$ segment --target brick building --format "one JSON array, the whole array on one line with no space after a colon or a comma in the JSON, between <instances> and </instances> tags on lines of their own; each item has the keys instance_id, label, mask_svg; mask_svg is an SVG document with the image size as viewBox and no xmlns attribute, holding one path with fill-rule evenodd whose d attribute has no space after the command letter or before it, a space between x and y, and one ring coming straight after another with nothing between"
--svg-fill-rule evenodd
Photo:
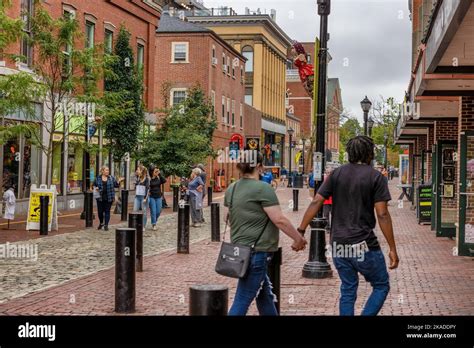
<instances>
[{"instance_id":1,"label":"brick building","mask_svg":"<svg viewBox=\"0 0 474 348\"><path fill-rule=\"evenodd\" d=\"M131 34L131 44L137 64L143 66L145 91L143 99L147 110L155 110L154 100L155 94L153 81L155 74L155 35L162 9L162 0L68 0L64 1L49 0L38 2L54 19L66 15L71 15L77 20L86 40L81 39L76 44L83 47L86 41L89 46L104 43L110 51L113 47L115 39L122 23ZM17 210L20 214L26 211L30 184L38 184L46 182L46 156L36 148L35 149L23 135L15 139L11 139L0 148L0 167L2 187L6 184L16 184ZM84 134L70 134L66 140L60 131L53 135L55 142L53 151L52 172L52 183L56 185L59 194L58 203L59 209L82 206L83 200L81 188L84 177L82 148L68 145L71 139L84 137ZM20 54L24 56L23 61L16 63L0 57L0 75L12 74L18 71L25 71L34 74L31 68L36 53L25 40L9 47L7 53ZM124 163L113 163L110 155L91 156L91 176L96 173L102 164L110 166L113 174L124 175ZM7 13L11 18L20 18L22 13L27 12L32 15L38 3L33 0L18 0L13 2ZM47 108L39 102L36 107L38 121L49 117ZM7 122L25 122L24 116L20 112L6 116ZM97 134L90 139L92 143L98 144L101 135ZM28 27L26 22L24 31L28 32ZM76 174L70 175L69 168Z\"/></svg>"},{"instance_id":2,"label":"brick building","mask_svg":"<svg viewBox=\"0 0 474 348\"><path fill-rule=\"evenodd\" d=\"M472 68L474 64L474 4L473 0L447 1L430 1L414 0L409 2L413 28L412 77L409 83L406 99L408 106L404 108L395 131L396 143L409 145L410 182L414 191L421 184L431 185L432 191L431 214L431 227L438 237L456 237L456 244L453 249L453 255L474 256L474 207L472 203L474 172L474 108L474 74ZM417 198L414 194L413 203L417 204Z\"/></svg>"},{"instance_id":3,"label":"brick building","mask_svg":"<svg viewBox=\"0 0 474 348\"><path fill-rule=\"evenodd\" d=\"M155 68L155 98L158 108L166 107L165 103L168 99L170 106L180 102L186 98L186 91L193 86L200 85L213 104L218 126L214 133L213 144L215 150L224 149L229 146L230 139L233 134L238 134L244 137L245 117L244 97L245 93L245 58L230 45L210 29L190 23L175 16L165 13L162 17L159 28L156 33L156 46L160 48L156 53ZM225 170L225 181L222 186L229 185L231 177L238 178L238 173L234 164L226 163L219 163L216 159L207 163L207 172L214 174L216 170ZM162 95L163 85L165 91L166 95Z\"/></svg>"}]
</instances>

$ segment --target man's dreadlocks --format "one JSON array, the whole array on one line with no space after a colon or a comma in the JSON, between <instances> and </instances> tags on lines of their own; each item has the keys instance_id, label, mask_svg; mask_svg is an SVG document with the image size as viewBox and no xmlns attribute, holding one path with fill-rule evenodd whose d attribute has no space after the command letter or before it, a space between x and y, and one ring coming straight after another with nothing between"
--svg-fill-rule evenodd
<instances>
[{"instance_id":1,"label":"man's dreadlocks","mask_svg":"<svg viewBox=\"0 0 474 348\"><path fill-rule=\"evenodd\" d=\"M350 164L351 163L358 163L360 162L366 164L370 164L374 157L374 150L375 146L373 141L370 137L366 136L357 136L351 139L350 139L346 146L346 150L348 154Z\"/></svg>"}]
</instances>

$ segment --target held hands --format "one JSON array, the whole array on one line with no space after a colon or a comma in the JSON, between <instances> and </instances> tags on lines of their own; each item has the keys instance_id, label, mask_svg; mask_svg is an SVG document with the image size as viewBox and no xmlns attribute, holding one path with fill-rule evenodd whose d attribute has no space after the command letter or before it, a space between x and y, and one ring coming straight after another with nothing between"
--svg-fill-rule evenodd
<instances>
[{"instance_id":1,"label":"held hands","mask_svg":"<svg viewBox=\"0 0 474 348\"><path fill-rule=\"evenodd\" d=\"M389 252L389 256L390 262L389 269L395 269L398 267L399 261L399 259L396 250L390 250Z\"/></svg>"},{"instance_id":2,"label":"held hands","mask_svg":"<svg viewBox=\"0 0 474 348\"><path fill-rule=\"evenodd\" d=\"M294 241L291 247L292 247L293 250L297 252L300 251L304 250L306 248L307 242L304 237L301 236L301 237Z\"/></svg>"}]
</instances>

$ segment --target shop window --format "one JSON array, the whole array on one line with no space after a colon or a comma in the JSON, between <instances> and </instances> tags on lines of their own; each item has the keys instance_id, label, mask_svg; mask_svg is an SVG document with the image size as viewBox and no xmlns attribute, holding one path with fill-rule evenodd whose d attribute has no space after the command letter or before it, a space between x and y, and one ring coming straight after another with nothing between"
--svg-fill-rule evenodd
<instances>
[{"instance_id":1,"label":"shop window","mask_svg":"<svg viewBox=\"0 0 474 348\"><path fill-rule=\"evenodd\" d=\"M62 146L61 142L55 142L53 146L52 159L52 185L56 185L57 192L61 194L62 193L61 180L61 169L62 155L61 157L62 150Z\"/></svg>"},{"instance_id":2,"label":"shop window","mask_svg":"<svg viewBox=\"0 0 474 348\"><path fill-rule=\"evenodd\" d=\"M67 172L67 186L68 194L74 194L82 192L83 179L83 150L80 146L69 143L68 149Z\"/></svg>"},{"instance_id":3,"label":"shop window","mask_svg":"<svg viewBox=\"0 0 474 348\"><path fill-rule=\"evenodd\" d=\"M4 145L3 158L3 186L4 190L5 190L13 186L14 188L15 196L18 197L19 181L19 168L20 154L19 139L8 140Z\"/></svg>"},{"instance_id":4,"label":"shop window","mask_svg":"<svg viewBox=\"0 0 474 348\"><path fill-rule=\"evenodd\" d=\"M40 152L38 148L34 147L28 139L26 139L23 151L23 183L19 198L28 198L30 194L31 184L40 185Z\"/></svg>"}]
</instances>

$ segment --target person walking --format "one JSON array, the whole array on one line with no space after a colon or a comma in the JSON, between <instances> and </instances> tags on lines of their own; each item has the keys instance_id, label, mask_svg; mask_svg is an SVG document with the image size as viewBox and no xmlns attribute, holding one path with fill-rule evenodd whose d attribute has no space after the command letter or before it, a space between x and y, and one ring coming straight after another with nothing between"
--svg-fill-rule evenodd
<instances>
[{"instance_id":1,"label":"person walking","mask_svg":"<svg viewBox=\"0 0 474 348\"><path fill-rule=\"evenodd\" d=\"M189 198L191 209L191 218L193 227L201 227L200 223L202 222L202 213L203 197L204 183L201 177L201 169L196 167L192 170L189 184L188 185L188 190Z\"/></svg>"},{"instance_id":2,"label":"person walking","mask_svg":"<svg viewBox=\"0 0 474 348\"><path fill-rule=\"evenodd\" d=\"M152 227L153 230L157 230L156 225L162 210L162 198L163 194L162 189L162 184L166 183L167 180L163 177L161 175L159 168L156 167L151 170L152 174L150 181L148 195L148 200L150 211L150 215Z\"/></svg>"},{"instance_id":3,"label":"person walking","mask_svg":"<svg viewBox=\"0 0 474 348\"><path fill-rule=\"evenodd\" d=\"M198 164L197 167L198 168L202 171L201 172L200 176L204 184L203 187L202 197L203 201L203 203L207 193L207 186L206 188L207 180L207 172L206 174L205 168L203 164ZM199 222L203 223L205 222L203 214L203 209L200 210L201 214L201 221Z\"/></svg>"},{"instance_id":4,"label":"person walking","mask_svg":"<svg viewBox=\"0 0 474 348\"><path fill-rule=\"evenodd\" d=\"M330 231L331 221L330 216L331 218L332 202L332 196L331 196L323 202L323 216L326 220L327 221L327 225L326 230L329 231ZM331 173L331 170L327 170L325 176L325 180L327 180ZM313 182L313 186L314 188L314 184Z\"/></svg>"},{"instance_id":5,"label":"person walking","mask_svg":"<svg viewBox=\"0 0 474 348\"><path fill-rule=\"evenodd\" d=\"M99 172L100 175L96 177L96 179L93 185L95 191L95 195L97 203L99 219L100 223L97 230L105 229L103 230L108 231L108 227L110 219L110 213L111 207L115 199L115 188L119 188L120 184L124 179L122 178L117 182L115 178L110 175L110 171L107 166L103 166Z\"/></svg>"},{"instance_id":6,"label":"person walking","mask_svg":"<svg viewBox=\"0 0 474 348\"><path fill-rule=\"evenodd\" d=\"M357 136L348 142L346 148L350 163L337 168L322 185L306 211L298 231L303 234L310 222L316 215L323 205L324 200L332 196L333 203L332 208L331 247L334 252L333 261L341 280L339 308L340 315L353 316L359 280L358 273L362 274L371 285L373 290L364 307L362 315L377 315L384 304L390 288L389 277L384 257L374 231L376 224L375 209L380 228L388 244L389 250L390 269L397 269L399 262L393 231L392 221L387 205L391 198L387 182L381 173L370 166L374 156L374 144L371 138L364 136ZM344 250L344 255L340 255L340 250Z\"/></svg>"},{"instance_id":7,"label":"person walking","mask_svg":"<svg viewBox=\"0 0 474 348\"><path fill-rule=\"evenodd\" d=\"M136 172L136 177L135 188L136 192L134 203L134 211L143 211L143 228L146 229L147 219L147 213L148 197L150 182L148 175L148 170L142 165L138 165Z\"/></svg>"},{"instance_id":8,"label":"person walking","mask_svg":"<svg viewBox=\"0 0 474 348\"><path fill-rule=\"evenodd\" d=\"M304 250L307 243L303 237L283 214L276 194L272 187L258 178L263 171L263 156L258 153L256 166L246 163L238 163L237 167L241 175L241 179L230 185L225 194L224 205L229 208L227 217L230 227L232 243L248 246L254 246L254 250L251 256L250 264L246 276L238 280L237 289L234 300L229 312L230 316L243 316L247 314L249 306L255 299L260 316L274 316L278 315L275 303L276 297L272 291L272 287L267 272L267 267L274 253L278 250L280 229L293 240L292 249L296 251Z\"/></svg>"}]
</instances>

